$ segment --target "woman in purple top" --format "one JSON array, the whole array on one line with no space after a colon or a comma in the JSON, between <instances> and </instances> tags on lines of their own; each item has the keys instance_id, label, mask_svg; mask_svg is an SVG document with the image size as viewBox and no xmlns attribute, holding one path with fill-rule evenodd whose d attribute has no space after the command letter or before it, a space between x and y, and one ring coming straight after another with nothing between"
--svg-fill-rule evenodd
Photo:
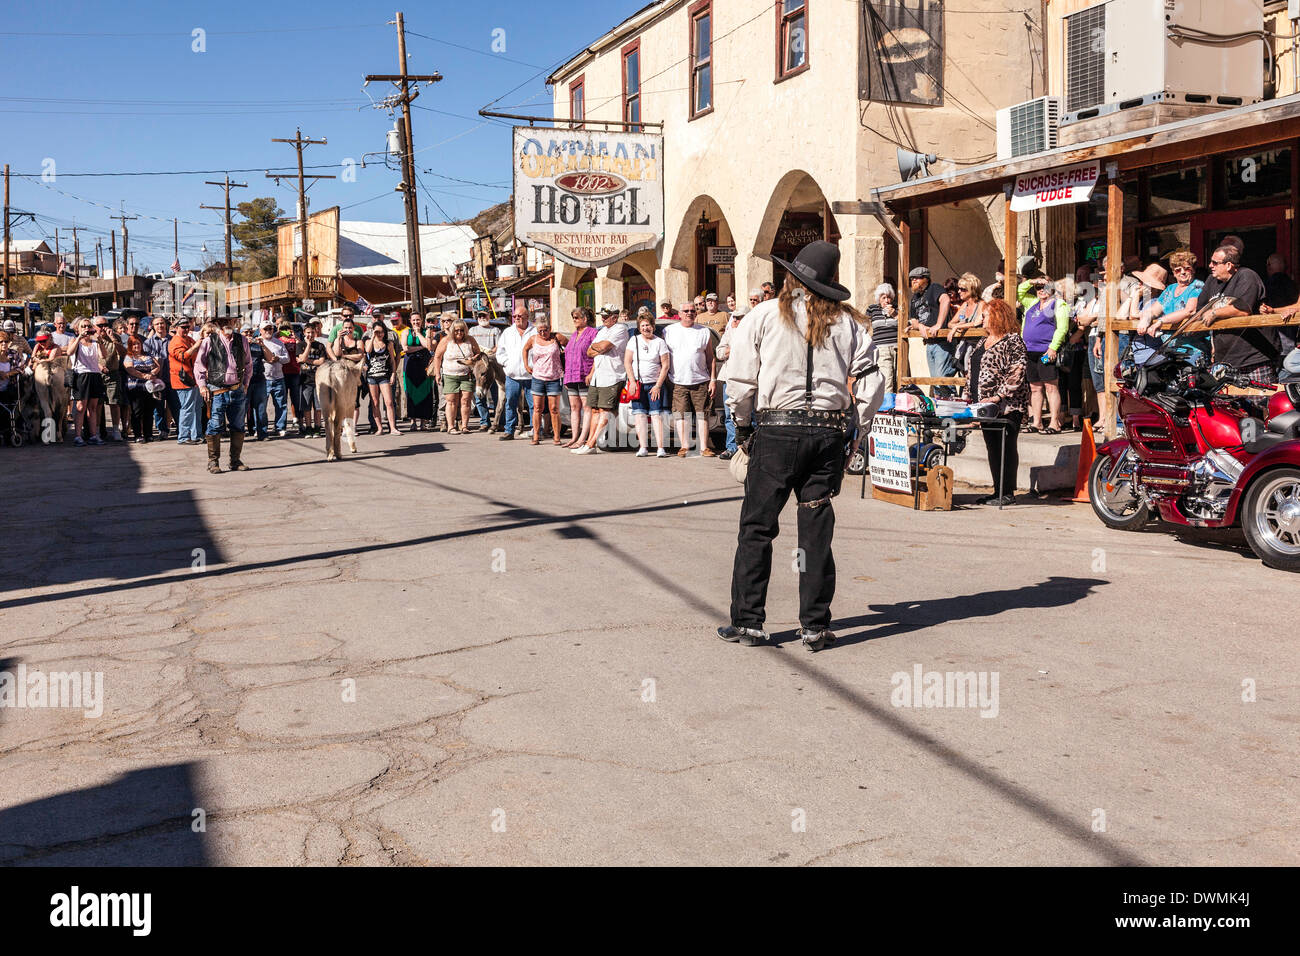
<instances>
[{"instance_id":1,"label":"woman in purple top","mask_svg":"<svg viewBox=\"0 0 1300 956\"><path fill-rule=\"evenodd\" d=\"M1031 391L1030 408L1031 423L1023 429L1031 433L1039 431L1051 435L1059 434L1061 429L1061 404L1056 359L1068 333L1070 308L1057 293L1056 285L1044 276L1022 285L1021 301L1026 304L1022 336L1028 359L1028 377ZM1047 428L1042 427L1042 409L1045 392L1050 412L1050 423ZM1035 301L1028 305L1029 291L1025 286L1031 286Z\"/></svg>"},{"instance_id":2,"label":"woman in purple top","mask_svg":"<svg viewBox=\"0 0 1300 956\"><path fill-rule=\"evenodd\" d=\"M570 419L572 438L564 447L574 449L586 443L591 421L590 412L586 405L588 391L586 380L592 369L594 359L586 354L597 333L594 314L590 308L580 307L574 309L571 314L574 324L574 331L569 337L565 348L563 381L567 392L571 415Z\"/></svg>"}]
</instances>

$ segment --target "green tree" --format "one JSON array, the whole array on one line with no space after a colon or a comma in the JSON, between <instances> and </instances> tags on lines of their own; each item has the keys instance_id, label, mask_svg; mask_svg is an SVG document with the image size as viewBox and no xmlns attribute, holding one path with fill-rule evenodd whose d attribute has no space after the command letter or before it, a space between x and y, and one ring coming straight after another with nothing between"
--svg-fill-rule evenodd
<instances>
[{"instance_id":1,"label":"green tree","mask_svg":"<svg viewBox=\"0 0 1300 956\"><path fill-rule=\"evenodd\" d=\"M284 213L273 197L258 197L249 201L237 203L237 212L244 220L232 224L232 234L239 243L241 249L233 256L237 280L252 281L257 279L274 277L277 273L277 226Z\"/></svg>"}]
</instances>

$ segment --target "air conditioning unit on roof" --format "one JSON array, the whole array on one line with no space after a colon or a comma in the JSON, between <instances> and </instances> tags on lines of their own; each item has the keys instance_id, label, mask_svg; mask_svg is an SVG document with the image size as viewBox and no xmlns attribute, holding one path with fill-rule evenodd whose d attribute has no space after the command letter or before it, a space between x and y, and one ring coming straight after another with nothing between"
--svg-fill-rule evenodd
<instances>
[{"instance_id":1,"label":"air conditioning unit on roof","mask_svg":"<svg viewBox=\"0 0 1300 956\"><path fill-rule=\"evenodd\" d=\"M1057 97L1040 97L1029 101L999 110L996 115L996 136L997 158L1004 159L1041 152L1055 148L1058 144L1058 132L1061 114L1061 99Z\"/></svg>"},{"instance_id":2,"label":"air conditioning unit on roof","mask_svg":"<svg viewBox=\"0 0 1300 956\"><path fill-rule=\"evenodd\" d=\"M1262 99L1265 53L1263 45L1263 0L1105 0L1064 17L1065 87L1064 124L1153 103L1208 108L1229 108L1256 103Z\"/></svg>"}]
</instances>

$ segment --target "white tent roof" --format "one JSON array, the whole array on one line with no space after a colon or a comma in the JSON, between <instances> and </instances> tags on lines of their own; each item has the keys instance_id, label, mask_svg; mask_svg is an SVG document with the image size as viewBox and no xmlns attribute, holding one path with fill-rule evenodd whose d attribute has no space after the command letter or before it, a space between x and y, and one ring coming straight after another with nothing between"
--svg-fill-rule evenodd
<instances>
[{"instance_id":1,"label":"white tent roof","mask_svg":"<svg viewBox=\"0 0 1300 956\"><path fill-rule=\"evenodd\" d=\"M343 275L408 275L406 229L403 223L341 221L339 225L339 272ZM420 225L420 257L424 275L451 275L455 273L455 263L470 258L474 231L467 226L450 224Z\"/></svg>"},{"instance_id":2,"label":"white tent roof","mask_svg":"<svg viewBox=\"0 0 1300 956\"><path fill-rule=\"evenodd\" d=\"M10 243L11 250L16 253L29 252L44 252L48 253L52 251L43 240L35 239L23 239L11 238ZM0 242L0 248L4 248L1 240Z\"/></svg>"}]
</instances>

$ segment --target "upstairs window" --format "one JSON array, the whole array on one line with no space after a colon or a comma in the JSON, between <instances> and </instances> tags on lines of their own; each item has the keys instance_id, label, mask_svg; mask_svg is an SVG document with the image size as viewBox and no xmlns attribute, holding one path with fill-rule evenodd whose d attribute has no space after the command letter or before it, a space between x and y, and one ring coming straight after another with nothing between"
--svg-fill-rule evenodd
<instances>
[{"instance_id":1,"label":"upstairs window","mask_svg":"<svg viewBox=\"0 0 1300 956\"><path fill-rule=\"evenodd\" d=\"M793 75L806 69L808 65L807 0L777 0L777 80Z\"/></svg>"},{"instance_id":2,"label":"upstairs window","mask_svg":"<svg viewBox=\"0 0 1300 956\"><path fill-rule=\"evenodd\" d=\"M622 54L623 64L622 74L623 86L623 121L630 124L640 124L641 117L639 39L623 48ZM629 131L640 132L642 128L638 125L631 125L626 127Z\"/></svg>"},{"instance_id":3,"label":"upstairs window","mask_svg":"<svg viewBox=\"0 0 1300 956\"><path fill-rule=\"evenodd\" d=\"M708 112L713 108L712 93L712 33L711 0L702 0L690 8L691 50L690 117L694 118Z\"/></svg>"},{"instance_id":4,"label":"upstairs window","mask_svg":"<svg viewBox=\"0 0 1300 956\"><path fill-rule=\"evenodd\" d=\"M580 127L585 119L585 74L572 82L569 87L570 105L569 113L573 128Z\"/></svg>"}]
</instances>

